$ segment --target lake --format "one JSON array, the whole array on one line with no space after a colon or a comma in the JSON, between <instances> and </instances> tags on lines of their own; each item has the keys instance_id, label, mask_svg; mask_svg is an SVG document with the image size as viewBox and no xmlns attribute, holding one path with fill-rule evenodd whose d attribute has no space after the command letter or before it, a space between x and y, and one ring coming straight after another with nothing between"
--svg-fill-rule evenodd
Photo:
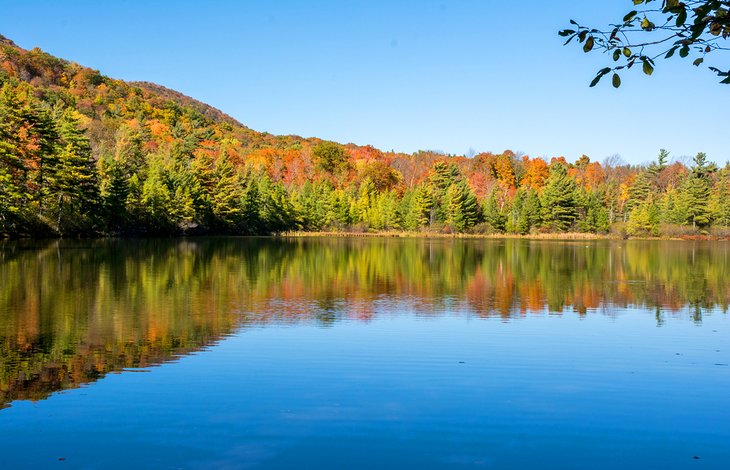
<instances>
[{"instance_id":1,"label":"lake","mask_svg":"<svg viewBox=\"0 0 730 470\"><path fill-rule=\"evenodd\" d=\"M730 468L730 242L576 241L348 238L196 238L178 239L0 241L0 467L5 468L495 468Z\"/></svg>"}]
</instances>

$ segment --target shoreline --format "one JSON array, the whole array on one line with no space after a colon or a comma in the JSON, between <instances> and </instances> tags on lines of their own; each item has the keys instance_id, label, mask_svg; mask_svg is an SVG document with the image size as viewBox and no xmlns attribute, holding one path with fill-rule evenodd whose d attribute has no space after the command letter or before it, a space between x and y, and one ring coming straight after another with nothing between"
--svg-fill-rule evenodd
<instances>
[{"instance_id":1,"label":"shoreline","mask_svg":"<svg viewBox=\"0 0 730 470\"><path fill-rule=\"evenodd\" d=\"M617 241L628 240L680 241L728 241L728 238L705 236L667 237L621 237L616 235L575 232L528 234L524 235L503 233L489 234L470 234L460 233L452 234L428 232L394 231L360 232L315 231L311 232L303 231L294 231L290 232L283 232L274 236L285 238L322 238L326 237L337 238L420 238L447 239L451 238L466 239L512 239L568 241L575 240L613 240Z\"/></svg>"},{"instance_id":2,"label":"shoreline","mask_svg":"<svg viewBox=\"0 0 730 470\"><path fill-rule=\"evenodd\" d=\"M293 231L291 232L283 232L275 236L285 238L321 238L325 237L340 238L422 238L445 239L455 238L456 239L549 239L562 240L585 240L589 239L594 240L620 240L620 238L609 234L575 233L574 232L557 234L553 233L520 235L518 234L479 234L457 233L451 234L447 233L429 232L397 231L355 232L344 231L340 232L334 231Z\"/></svg>"},{"instance_id":3,"label":"shoreline","mask_svg":"<svg viewBox=\"0 0 730 470\"><path fill-rule=\"evenodd\" d=\"M193 233L161 234L120 234L84 235L68 237L50 235L46 236L24 236L6 237L0 236L0 242L18 240L90 240L113 239L177 238L226 237L255 238L391 238L414 239L512 239L535 240L571 241L604 240L618 241L635 240L658 241L730 241L730 237L725 237L709 235L661 236L654 237L648 236L634 237L630 236L624 237L613 234L603 234L576 232L527 234L497 233L485 234L425 232L409 231L379 231L365 232L343 231L289 231L269 234L247 235L224 233Z\"/></svg>"}]
</instances>

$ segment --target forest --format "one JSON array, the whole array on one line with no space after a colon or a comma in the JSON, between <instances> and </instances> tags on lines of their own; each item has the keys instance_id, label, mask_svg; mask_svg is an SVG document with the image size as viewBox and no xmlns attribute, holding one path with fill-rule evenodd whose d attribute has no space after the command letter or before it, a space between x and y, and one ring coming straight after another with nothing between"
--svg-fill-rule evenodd
<instances>
[{"instance_id":1,"label":"forest","mask_svg":"<svg viewBox=\"0 0 730 470\"><path fill-rule=\"evenodd\" d=\"M666 149L646 158L652 164L629 165L614 157L599 163L584 155L572 163L559 155L548 160L510 152L482 153L469 157L424 151L408 154L296 136L277 136L251 130L220 111L162 86L144 82L126 82L103 76L97 71L54 57L38 49L24 50L0 35L0 237L210 234L273 234L296 231L332 231L355 232L404 231L429 233L518 234L580 232L629 236L730 236L730 163L720 167L701 151L691 159L674 159Z\"/></svg>"}]
</instances>

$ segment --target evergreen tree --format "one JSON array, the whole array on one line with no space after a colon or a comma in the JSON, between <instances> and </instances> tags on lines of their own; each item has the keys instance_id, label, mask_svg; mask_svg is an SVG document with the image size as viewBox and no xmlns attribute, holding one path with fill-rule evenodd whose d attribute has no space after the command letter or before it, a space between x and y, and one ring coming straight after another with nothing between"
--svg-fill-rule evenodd
<instances>
[{"instance_id":1,"label":"evergreen tree","mask_svg":"<svg viewBox=\"0 0 730 470\"><path fill-rule=\"evenodd\" d=\"M525 193L521 187L517 191L512 202L511 209L508 214L505 226L505 230L510 233L524 234L527 227L520 223L523 222L522 217L525 199ZM485 206L483 209L483 217L488 223L487 209Z\"/></svg>"},{"instance_id":2,"label":"evergreen tree","mask_svg":"<svg viewBox=\"0 0 730 470\"><path fill-rule=\"evenodd\" d=\"M398 207L398 213L404 230L415 230L417 226L413 212L414 189L407 189L404 193L399 202Z\"/></svg>"},{"instance_id":3,"label":"evergreen tree","mask_svg":"<svg viewBox=\"0 0 730 470\"><path fill-rule=\"evenodd\" d=\"M259 232L268 233L277 233L289 230L295 227L292 207L288 200L286 189L280 184L273 182L268 175L261 175L255 179L257 184L258 208L258 219L261 225Z\"/></svg>"},{"instance_id":4,"label":"evergreen tree","mask_svg":"<svg viewBox=\"0 0 730 470\"><path fill-rule=\"evenodd\" d=\"M658 179L659 175L667 166L669 152L664 149L660 149L657 159L657 161L652 163L647 170L651 178L650 178L655 188L660 188Z\"/></svg>"},{"instance_id":5,"label":"evergreen tree","mask_svg":"<svg viewBox=\"0 0 730 470\"><path fill-rule=\"evenodd\" d=\"M652 192L652 187L649 175L649 172L641 171L637 175L633 183L630 187L628 193L628 198L625 207L625 212L630 213L634 208L643 204Z\"/></svg>"},{"instance_id":6,"label":"evergreen tree","mask_svg":"<svg viewBox=\"0 0 730 470\"><path fill-rule=\"evenodd\" d=\"M718 169L715 164L707 161L707 155L703 152L698 152L693 159L692 174L698 177L707 178L709 174L714 172Z\"/></svg>"},{"instance_id":7,"label":"evergreen tree","mask_svg":"<svg viewBox=\"0 0 730 470\"><path fill-rule=\"evenodd\" d=\"M156 156L150 159L146 170L146 177L141 186L140 201L140 209L142 220L149 230L155 231L168 232L172 229L171 222L168 211L172 197L169 189L165 181L165 171L161 156Z\"/></svg>"},{"instance_id":8,"label":"evergreen tree","mask_svg":"<svg viewBox=\"0 0 730 470\"><path fill-rule=\"evenodd\" d=\"M608 211L602 202L603 197L594 191L590 191L583 189L579 190L577 199L580 207L579 208L580 215L578 221L578 227L581 232L604 233L609 230Z\"/></svg>"},{"instance_id":9,"label":"evergreen tree","mask_svg":"<svg viewBox=\"0 0 730 470\"><path fill-rule=\"evenodd\" d=\"M368 225L371 223L371 214L370 212L375 203L377 192L374 184L370 178L365 178L360 185L358 197L356 203L356 221L363 222Z\"/></svg>"},{"instance_id":10,"label":"evergreen tree","mask_svg":"<svg viewBox=\"0 0 730 470\"><path fill-rule=\"evenodd\" d=\"M56 227L59 233L66 233L90 228L93 223L92 216L97 213L97 204L99 199L97 175L91 157L91 149L89 141L84 132L79 125L79 120L74 111L67 110L60 119L58 132L59 138L59 146L51 174L49 185L55 204L53 208L56 214Z\"/></svg>"},{"instance_id":11,"label":"evergreen tree","mask_svg":"<svg viewBox=\"0 0 730 470\"><path fill-rule=\"evenodd\" d=\"M683 206L686 207L686 222L691 223L693 227L699 226L702 227L709 225L711 221L711 214L708 206L710 193L709 174L715 170L714 164L708 164L704 153L700 152L693 159L695 164L692 168L692 172L684 182L680 190Z\"/></svg>"},{"instance_id":12,"label":"evergreen tree","mask_svg":"<svg viewBox=\"0 0 730 470\"><path fill-rule=\"evenodd\" d=\"M244 182L242 176L233 166L226 152L221 152L213 162L213 168L210 174L203 173L203 177L209 190L207 196L214 227L220 227L227 231L233 231L242 228L242 216L244 207L242 203L244 198L243 189ZM251 222L249 213L249 224Z\"/></svg>"},{"instance_id":13,"label":"evergreen tree","mask_svg":"<svg viewBox=\"0 0 730 470\"><path fill-rule=\"evenodd\" d=\"M719 172L718 178L712 188L711 201L711 206L713 214L713 218L715 223L722 226L730 226L730 162Z\"/></svg>"},{"instance_id":14,"label":"evergreen tree","mask_svg":"<svg viewBox=\"0 0 730 470\"><path fill-rule=\"evenodd\" d=\"M244 176L242 183L242 189L238 202L240 209L240 213L236 218L236 232L244 234L251 235L263 233L265 229L265 221L262 220L260 214L261 200L257 177L254 173L250 172Z\"/></svg>"},{"instance_id":15,"label":"evergreen tree","mask_svg":"<svg viewBox=\"0 0 730 470\"><path fill-rule=\"evenodd\" d=\"M708 206L710 191L709 184L705 178L697 175L692 175L686 179L680 190L681 206L686 209L683 211L686 216L685 223L691 223L693 227L699 226L703 227L709 224L711 215Z\"/></svg>"},{"instance_id":16,"label":"evergreen tree","mask_svg":"<svg viewBox=\"0 0 730 470\"><path fill-rule=\"evenodd\" d=\"M397 197L393 191L387 191L376 195L374 203L371 205L367 215L367 223L369 228L380 230L390 230L400 228L401 224L397 209L398 205Z\"/></svg>"},{"instance_id":17,"label":"evergreen tree","mask_svg":"<svg viewBox=\"0 0 730 470\"><path fill-rule=\"evenodd\" d=\"M350 193L342 189L336 190L336 197L334 206L335 216L338 223L341 227L349 226L353 221L352 209L353 199Z\"/></svg>"},{"instance_id":18,"label":"evergreen tree","mask_svg":"<svg viewBox=\"0 0 730 470\"><path fill-rule=\"evenodd\" d=\"M127 199L129 195L129 175L120 161L109 155L106 155L101 157L97 163L99 183L99 187L104 221L107 228L112 231L122 230L127 224L128 218Z\"/></svg>"},{"instance_id":19,"label":"evergreen tree","mask_svg":"<svg viewBox=\"0 0 730 470\"><path fill-rule=\"evenodd\" d=\"M461 178L461 174L458 168L452 163L447 163L444 161L438 161L433 164L429 178L429 183L433 193L437 198L443 195L452 184Z\"/></svg>"},{"instance_id":20,"label":"evergreen tree","mask_svg":"<svg viewBox=\"0 0 730 470\"><path fill-rule=\"evenodd\" d=\"M24 175L26 171L23 164L18 146L17 134L21 124L18 100L8 84L0 88L0 233L11 233L15 231L18 219L23 210L23 204L26 199L25 182Z\"/></svg>"},{"instance_id":21,"label":"evergreen tree","mask_svg":"<svg viewBox=\"0 0 730 470\"><path fill-rule=\"evenodd\" d=\"M659 218L660 212L658 207L653 198L651 197L640 205L633 208L630 214L627 226L627 232L631 235L648 235L657 236L659 233Z\"/></svg>"},{"instance_id":22,"label":"evergreen tree","mask_svg":"<svg viewBox=\"0 0 730 470\"><path fill-rule=\"evenodd\" d=\"M535 190L530 187L527 191L522 211L520 217L520 221L518 225L520 228L520 233L526 234L533 228L538 227L542 221L541 214L542 214L539 196Z\"/></svg>"},{"instance_id":23,"label":"evergreen tree","mask_svg":"<svg viewBox=\"0 0 730 470\"><path fill-rule=\"evenodd\" d=\"M479 215L479 207L475 196L471 190L465 182L452 183L447 190L445 195L446 223L456 231L461 232L470 228L477 222Z\"/></svg>"},{"instance_id":24,"label":"evergreen tree","mask_svg":"<svg viewBox=\"0 0 730 470\"><path fill-rule=\"evenodd\" d=\"M671 187L666 190L660 197L658 204L660 212L660 221L671 224L682 224L686 223L688 217L687 212L687 208L684 204L685 201L680 197L679 191L675 188Z\"/></svg>"},{"instance_id":25,"label":"evergreen tree","mask_svg":"<svg viewBox=\"0 0 730 470\"><path fill-rule=\"evenodd\" d=\"M445 222L448 217L448 211L446 193L449 187L463 178L458 168L455 164L442 161L438 161L433 164L429 178L429 186L433 199L433 211L430 222L432 224L435 222Z\"/></svg>"},{"instance_id":26,"label":"evergreen tree","mask_svg":"<svg viewBox=\"0 0 730 470\"><path fill-rule=\"evenodd\" d=\"M30 197L31 206L48 225L52 225L53 221L45 218L47 200L52 189L54 173L58 171L59 159L59 150L63 150L59 142L58 127L47 108L31 99L21 111L24 122L23 130L26 136L25 141L21 147L24 166L27 170L26 178L27 183L26 187Z\"/></svg>"},{"instance_id":27,"label":"evergreen tree","mask_svg":"<svg viewBox=\"0 0 730 470\"><path fill-rule=\"evenodd\" d=\"M566 231L571 227L577 217L576 198L576 185L575 180L568 175L566 167L560 163L553 163L550 168L550 175L547 180L541 196L542 219L546 226L558 231Z\"/></svg>"},{"instance_id":28,"label":"evergreen tree","mask_svg":"<svg viewBox=\"0 0 730 470\"><path fill-rule=\"evenodd\" d=\"M419 228L428 226L433 222L432 218L434 206L434 199L429 186L422 184L415 188L413 195L413 201L411 209L411 214L414 221L414 228L418 229Z\"/></svg>"},{"instance_id":29,"label":"evergreen tree","mask_svg":"<svg viewBox=\"0 0 730 470\"><path fill-rule=\"evenodd\" d=\"M498 200L497 193L497 189L496 187L492 189L489 195L484 201L482 210L484 221L490 226L492 230L499 232L503 232L505 229L507 218L503 213Z\"/></svg>"}]
</instances>

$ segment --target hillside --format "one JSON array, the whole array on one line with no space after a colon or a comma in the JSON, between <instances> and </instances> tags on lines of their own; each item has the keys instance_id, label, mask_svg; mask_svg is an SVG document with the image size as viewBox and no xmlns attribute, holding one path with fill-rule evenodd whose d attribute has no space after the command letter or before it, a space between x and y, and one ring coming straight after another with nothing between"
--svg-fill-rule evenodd
<instances>
[{"instance_id":1,"label":"hillside","mask_svg":"<svg viewBox=\"0 0 730 470\"><path fill-rule=\"evenodd\" d=\"M693 234L730 225L730 166L720 169L699 152L691 167L669 161L666 152L647 168L595 162L584 156L572 164L560 156L547 161L505 151L499 154L483 153L470 158L425 151L410 155L295 136L277 136L251 129L219 110L163 86L146 82L126 82L105 76L98 71L50 55L37 48L27 51L0 35L0 236L212 233L257 234L297 230L402 230L522 234L554 231L613 232L630 235Z\"/></svg>"},{"instance_id":2,"label":"hillside","mask_svg":"<svg viewBox=\"0 0 730 470\"><path fill-rule=\"evenodd\" d=\"M215 108L179 92L151 82L138 81L136 82L129 82L130 85L141 88L161 98L175 102L177 105L195 110L213 122L223 123L224 122L236 127L242 128L246 128L245 126L230 116Z\"/></svg>"}]
</instances>

